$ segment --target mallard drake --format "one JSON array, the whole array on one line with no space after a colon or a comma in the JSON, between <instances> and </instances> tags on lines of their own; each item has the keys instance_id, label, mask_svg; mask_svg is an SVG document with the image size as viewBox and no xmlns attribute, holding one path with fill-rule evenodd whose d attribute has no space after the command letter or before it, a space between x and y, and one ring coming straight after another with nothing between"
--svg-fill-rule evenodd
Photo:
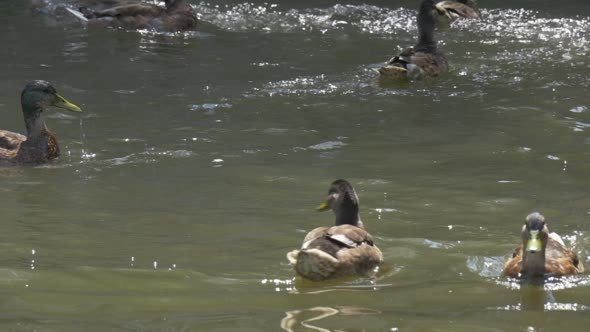
<instances>
[{"instance_id":1,"label":"mallard drake","mask_svg":"<svg viewBox=\"0 0 590 332\"><path fill-rule=\"evenodd\" d=\"M196 26L197 22L197 17L195 12L191 5L185 0L164 0L165 7L149 3L136 1L120 0L110 0L98 1L94 0L89 4L79 8L79 11L69 9L67 10L79 18L87 20L88 22L132 29L151 29L172 32L193 30Z\"/></svg>"},{"instance_id":2,"label":"mallard drake","mask_svg":"<svg viewBox=\"0 0 590 332\"><path fill-rule=\"evenodd\" d=\"M351 184L345 180L340 179L333 182L330 187L326 201L317 208L318 211L332 210L336 214L335 226L329 227L319 227L309 232L304 239L301 249L292 251L287 254L287 258L299 275L309 280L318 281L347 276L360 276L368 274L383 261L383 255L374 243L371 235L365 230L359 214L359 202L358 197Z\"/></svg>"},{"instance_id":3,"label":"mallard drake","mask_svg":"<svg viewBox=\"0 0 590 332\"><path fill-rule=\"evenodd\" d=\"M58 143L55 135L50 132L42 118L41 114L47 107L52 106L75 112L82 112L79 107L69 102L57 93L56 89L48 82L40 80L36 80L27 83L24 88L21 95L21 101L22 109L27 131L27 136L4 130L0 130L0 164L10 164L43 163L58 157L60 152Z\"/></svg>"},{"instance_id":4,"label":"mallard drake","mask_svg":"<svg viewBox=\"0 0 590 332\"><path fill-rule=\"evenodd\" d=\"M541 278L547 274L556 276L578 274L584 271L582 262L578 259L577 254L565 246L564 242L558 234L549 232L544 216L537 211L528 215L521 233L523 244L516 248L512 256L505 264L503 274L510 277L517 278Z\"/></svg>"},{"instance_id":5,"label":"mallard drake","mask_svg":"<svg viewBox=\"0 0 590 332\"><path fill-rule=\"evenodd\" d=\"M448 71L448 63L444 53L437 49L437 43L434 39L434 31L437 19L441 16L452 18L453 15L463 16L471 12L465 9L466 5L462 3L454 1L446 1L436 2L433 0L422 0L417 16L418 37L417 44L413 47L405 49L402 53L390 59L385 66L378 69L381 79L389 81L398 81L418 79L422 79L428 77L434 77ZM465 10L456 10L460 8Z\"/></svg>"}]
</instances>

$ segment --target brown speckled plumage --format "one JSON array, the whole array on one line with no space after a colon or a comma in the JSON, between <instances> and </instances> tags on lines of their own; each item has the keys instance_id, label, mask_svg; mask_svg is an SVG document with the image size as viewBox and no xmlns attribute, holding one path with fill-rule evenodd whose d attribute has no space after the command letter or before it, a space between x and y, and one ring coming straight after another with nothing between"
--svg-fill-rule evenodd
<instances>
[{"instance_id":1,"label":"brown speckled plumage","mask_svg":"<svg viewBox=\"0 0 590 332\"><path fill-rule=\"evenodd\" d=\"M379 75L379 79L383 82L412 80L429 78L438 76L443 73L448 71L448 63L446 57L437 47L437 43L434 39L434 33L436 22L440 16L450 19L454 16L467 17L475 18L479 17L478 12L464 3L470 0L460 2L454 1L445 1L423 0L420 5L417 17L418 33L418 39L415 46L404 50L400 54L393 57L383 66L378 69ZM470 1L471 6L475 4Z\"/></svg>"},{"instance_id":2,"label":"brown speckled plumage","mask_svg":"<svg viewBox=\"0 0 590 332\"><path fill-rule=\"evenodd\" d=\"M133 2L123 0L118 3L111 0L109 2L99 1L93 1L92 3L80 8L80 12L88 19L90 24L104 25L132 29L151 29L169 32L186 31L193 30L197 24L197 17L195 12L191 5L185 0L165 0L165 7L139 1Z\"/></svg>"},{"instance_id":3,"label":"brown speckled plumage","mask_svg":"<svg viewBox=\"0 0 590 332\"><path fill-rule=\"evenodd\" d=\"M56 136L48 130L43 135L43 136L27 142L27 137L23 135L6 131L0 131L0 161L23 164L28 163L44 163L59 157L60 151ZM10 147L6 143L8 137L10 137Z\"/></svg>"},{"instance_id":4,"label":"brown speckled plumage","mask_svg":"<svg viewBox=\"0 0 590 332\"><path fill-rule=\"evenodd\" d=\"M358 214L358 198L349 183L343 180L337 180L332 184L327 201L320 210L331 208L336 214L336 225L331 227L319 227L309 232L304 239L301 249L292 251L287 254L288 259L298 274L306 279L317 281L349 276L362 276L370 274L383 260L383 255L374 243L372 236L364 229Z\"/></svg>"},{"instance_id":5,"label":"brown speckled plumage","mask_svg":"<svg viewBox=\"0 0 590 332\"><path fill-rule=\"evenodd\" d=\"M419 51L417 52L412 48L408 48L399 55L389 60L387 64L379 69L381 79L396 81L411 80L428 78L432 77L436 77L448 71L448 63L446 58L443 53L437 50L430 52Z\"/></svg>"},{"instance_id":6,"label":"brown speckled plumage","mask_svg":"<svg viewBox=\"0 0 590 332\"><path fill-rule=\"evenodd\" d=\"M565 246L562 239L558 234L549 232L542 215L538 213L532 213L527 218L527 222L523 228L522 232L523 244L516 248L512 255L505 264L503 274L510 277L517 278L524 278L541 277L545 274L549 274L558 276L578 274L584 271L583 263L579 259L576 253ZM530 239L531 222L536 222L539 224L538 231L540 235L539 240L542 244L539 250L534 251L530 253L525 250L527 243ZM526 270L525 266L529 266L530 271ZM526 263L528 259L529 263Z\"/></svg>"}]
</instances>

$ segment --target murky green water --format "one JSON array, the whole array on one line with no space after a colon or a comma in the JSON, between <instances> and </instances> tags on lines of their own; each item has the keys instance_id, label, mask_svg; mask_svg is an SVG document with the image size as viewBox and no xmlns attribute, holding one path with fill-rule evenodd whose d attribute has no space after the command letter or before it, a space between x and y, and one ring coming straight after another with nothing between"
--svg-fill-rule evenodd
<instances>
[{"instance_id":1,"label":"murky green water","mask_svg":"<svg viewBox=\"0 0 590 332\"><path fill-rule=\"evenodd\" d=\"M590 279L583 276L555 282L544 289L520 288L499 276L503 262L519 241L519 230L526 214L538 209L547 216L551 229L562 234L590 266L590 176L590 96L590 18L586 1L570 1L563 8L550 1L481 1L483 20L458 22L437 34L453 70L438 80L382 88L375 82L372 70L415 39L415 1L336 5L332 1L278 2L278 6L232 2L194 3L207 26L195 33L179 36L86 28L63 14L31 16L24 1L0 2L0 29L2 76L0 83L0 128L23 131L19 100L21 88L28 79L50 79L62 94L85 109L81 117L53 111L45 114L48 125L60 138L63 157L47 166L0 169L0 330L15 331L525 331L586 330L589 322ZM313 210L335 178L350 179L360 196L363 220L387 259L379 279L323 284L295 283L284 253L299 246L306 230L332 223L333 216Z\"/></svg>"}]
</instances>

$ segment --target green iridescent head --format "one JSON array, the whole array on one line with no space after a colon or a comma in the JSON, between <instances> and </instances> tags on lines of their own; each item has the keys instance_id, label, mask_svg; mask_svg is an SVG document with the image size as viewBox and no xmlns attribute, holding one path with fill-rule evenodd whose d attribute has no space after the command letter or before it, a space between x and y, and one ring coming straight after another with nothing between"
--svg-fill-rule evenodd
<instances>
[{"instance_id":1,"label":"green iridescent head","mask_svg":"<svg viewBox=\"0 0 590 332\"><path fill-rule=\"evenodd\" d=\"M21 102L23 106L23 112L39 112L51 106L75 112L81 112L82 110L76 105L68 101L57 93L56 89L47 81L39 80L35 80L27 83L24 88L21 95Z\"/></svg>"}]
</instances>

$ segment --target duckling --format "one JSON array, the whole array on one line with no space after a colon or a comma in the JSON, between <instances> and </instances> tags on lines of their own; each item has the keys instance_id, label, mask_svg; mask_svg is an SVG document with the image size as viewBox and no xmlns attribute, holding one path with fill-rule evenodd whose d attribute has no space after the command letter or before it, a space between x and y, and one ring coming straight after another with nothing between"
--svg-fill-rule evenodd
<instances>
[{"instance_id":1,"label":"duckling","mask_svg":"<svg viewBox=\"0 0 590 332\"><path fill-rule=\"evenodd\" d=\"M564 242L558 234L549 232L544 216L537 211L528 215L521 233L523 244L516 249L512 256L505 264L503 274L510 277L531 279L532 278L541 278L547 274L559 276L564 275L572 275L584 272L583 263L578 259L577 254L565 246Z\"/></svg>"},{"instance_id":2,"label":"duckling","mask_svg":"<svg viewBox=\"0 0 590 332\"><path fill-rule=\"evenodd\" d=\"M312 230L305 236L301 249L292 251L287 254L287 258L294 267L296 272L304 278L314 281L318 281L347 276L361 276L369 274L383 261L383 255L374 243L372 236L365 230L359 214L359 202L358 197L352 186L348 181L340 179L332 183L328 192L327 200L318 207L317 211L325 211L330 209L336 214L335 226L329 227L320 227Z\"/></svg>"},{"instance_id":3,"label":"duckling","mask_svg":"<svg viewBox=\"0 0 590 332\"><path fill-rule=\"evenodd\" d=\"M448 71L448 63L444 53L437 49L437 43L434 39L434 31L437 20L439 16L446 16L450 18L455 14L461 16L467 15L470 12L466 10L457 10L457 8L463 8L467 5L454 1L448 1L436 2L433 0L422 0L417 16L418 36L417 44L413 47L407 48L400 54L390 59L385 66L378 69L380 75L380 79L386 81L400 81L422 79L429 77L436 77L443 73Z\"/></svg>"},{"instance_id":4,"label":"duckling","mask_svg":"<svg viewBox=\"0 0 590 332\"><path fill-rule=\"evenodd\" d=\"M134 29L152 29L170 32L185 31L193 30L196 26L197 22L197 17L195 12L191 5L185 0L164 0L165 7L143 2L123 0L110 0L98 1L94 0L90 5L81 7L78 12L68 8L68 11L77 17L90 23L104 24L104 25Z\"/></svg>"},{"instance_id":5,"label":"duckling","mask_svg":"<svg viewBox=\"0 0 590 332\"><path fill-rule=\"evenodd\" d=\"M53 106L75 112L82 112L79 107L71 103L57 93L56 89L48 81L36 80L27 83L24 88L21 95L21 100L22 110L27 130L27 136L4 130L0 130L0 165L13 164L35 164L44 163L58 157L60 152L56 136L49 131L40 114L49 106Z\"/></svg>"}]
</instances>

